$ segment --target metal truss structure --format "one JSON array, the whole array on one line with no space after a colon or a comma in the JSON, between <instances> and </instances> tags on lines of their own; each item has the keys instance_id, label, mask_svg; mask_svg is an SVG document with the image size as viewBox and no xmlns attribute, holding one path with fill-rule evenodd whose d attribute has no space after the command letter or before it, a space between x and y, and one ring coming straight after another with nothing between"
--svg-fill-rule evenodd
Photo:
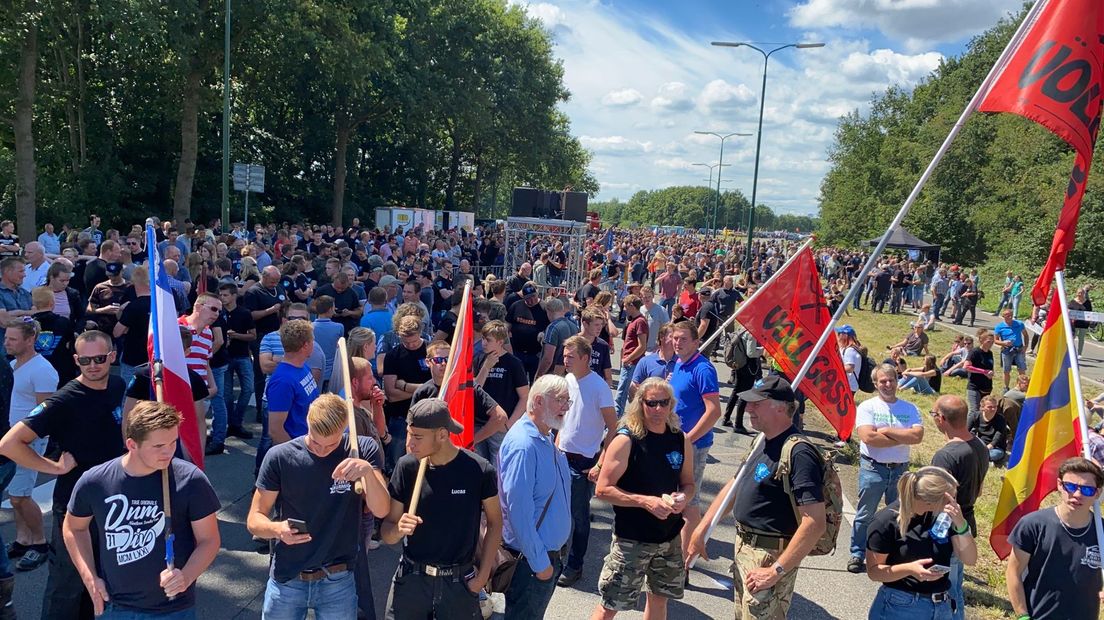
<instances>
[{"instance_id":1,"label":"metal truss structure","mask_svg":"<svg viewBox=\"0 0 1104 620\"><path fill-rule=\"evenodd\" d=\"M505 229L505 254L504 261L506 278L512 276L523 263L531 260L529 249L533 241L543 239L549 241L549 245L557 241L562 242L567 258L567 262L562 285L570 291L574 291L581 287L585 279L583 259L583 250L587 234L587 226L582 222L523 217L508 217Z\"/></svg>"}]
</instances>

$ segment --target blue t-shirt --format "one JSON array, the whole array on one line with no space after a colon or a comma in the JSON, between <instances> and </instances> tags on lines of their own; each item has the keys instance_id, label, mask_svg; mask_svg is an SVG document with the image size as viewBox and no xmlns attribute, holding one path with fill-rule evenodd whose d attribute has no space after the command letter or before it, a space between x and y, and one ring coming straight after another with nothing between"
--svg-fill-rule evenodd
<instances>
[{"instance_id":1,"label":"blue t-shirt","mask_svg":"<svg viewBox=\"0 0 1104 620\"><path fill-rule=\"evenodd\" d=\"M675 412L679 416L683 433L689 433L705 413L705 396L712 394L719 394L718 376L715 369L708 359L698 352L687 362L677 361L669 378L676 400ZM713 429L694 442L694 448L712 447L714 436Z\"/></svg>"},{"instance_id":2,"label":"blue t-shirt","mask_svg":"<svg viewBox=\"0 0 1104 620\"><path fill-rule=\"evenodd\" d=\"M297 367L285 362L280 362L270 377L266 389L269 411L288 411L283 427L290 437L294 438L305 435L308 429L306 419L309 406L319 395L319 389L308 367Z\"/></svg>"},{"instance_id":3,"label":"blue t-shirt","mask_svg":"<svg viewBox=\"0 0 1104 620\"><path fill-rule=\"evenodd\" d=\"M315 343L320 347L325 356L325 364L322 376L324 381L329 378L332 372L333 364L337 349L338 340L344 336L344 325L325 318L320 318L313 321L313 326Z\"/></svg>"},{"instance_id":4,"label":"blue t-shirt","mask_svg":"<svg viewBox=\"0 0 1104 620\"><path fill-rule=\"evenodd\" d=\"M1013 347L1022 347L1024 344L1022 337L1023 332L1025 328L1023 323L1018 320L1013 320L1012 324L1010 325L1003 321L996 325L993 329L993 333L998 339L1012 342Z\"/></svg>"},{"instance_id":5,"label":"blue t-shirt","mask_svg":"<svg viewBox=\"0 0 1104 620\"><path fill-rule=\"evenodd\" d=\"M675 361L674 357L670 360L665 361L660 358L658 353L652 353L645 356L639 361L634 370L631 382L638 385L643 383L647 379L652 377L665 378L669 375L674 367Z\"/></svg>"},{"instance_id":6,"label":"blue t-shirt","mask_svg":"<svg viewBox=\"0 0 1104 620\"><path fill-rule=\"evenodd\" d=\"M363 315L360 321L360 326L369 328L373 330L377 337L377 341L384 335L392 330L393 311L385 309L371 309L366 311Z\"/></svg>"}]
</instances>

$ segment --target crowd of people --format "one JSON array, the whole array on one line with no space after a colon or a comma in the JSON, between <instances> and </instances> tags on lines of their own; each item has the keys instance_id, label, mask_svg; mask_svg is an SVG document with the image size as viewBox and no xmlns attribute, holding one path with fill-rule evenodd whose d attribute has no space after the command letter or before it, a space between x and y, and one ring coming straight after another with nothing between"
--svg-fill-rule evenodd
<instances>
[{"instance_id":1,"label":"crowd of people","mask_svg":"<svg viewBox=\"0 0 1104 620\"><path fill-rule=\"evenodd\" d=\"M396 230L295 224L178 226L149 217L158 247L147 247L145 227L101 231L98 216L84 229L46 225L39 238L25 244L0 223L0 313L10 364L0 364L0 399L9 411L0 441L0 488L11 496L17 536L0 555L0 620L13 617L14 573L49 564L42 618L195 618L195 583L219 553L218 499L207 476L178 447L183 415L153 397L148 348L152 259L158 258L176 307L205 457L211 464L226 453L228 438L256 439L255 488L245 527L272 555L262 610L264 618L376 618L371 579L387 578L372 553L382 544L402 546L386 603L387 618L482 618L488 592L504 592L506 618L542 618L557 588L579 587L590 546L591 499L613 505L612 539L597 580L596 620L637 608L643 591L646 618L666 618L668 601L683 597L693 557L707 557L706 531L714 514L732 510L737 528L733 586L737 618L784 618L803 559L833 549L839 521L838 477L829 457L803 434L804 396L790 386L748 331L725 320L781 267L797 245L775 235L755 241L745 266L745 246L719 239L646 230L596 231L575 247L551 236L532 235L524 249L529 260L505 274L503 229L493 224L465 230ZM977 559L974 506L989 465L1003 463L1026 390L1025 351L1030 331L1017 318L1023 282L1009 274L1001 325L961 341L939 361L926 335L944 315L974 321L979 288L976 271L890 256L861 285L852 308L918 314L908 334L877 364L849 324L836 329L851 392L873 394L858 406L859 480L847 569L881 583L870 618L964 618L963 568ZM1104 476L1093 461L1071 458L1058 473L1059 507L1027 516L1013 534L1015 556L1009 564L1009 597L1017 614L1035 619L1095 617L1101 578L1090 509ZM439 396L466 292L471 289L475 434L471 449L455 447L449 435L462 431ZM700 493L717 425L764 435L764 447L714 499ZM929 466L910 471L910 448L924 439L921 412L897 392L939 393L943 378L965 378L967 399L942 394L930 414L947 441ZM830 248L817 254L828 302L838 308L867 256ZM31 494L39 473L55 475L51 533ZM994 392L992 346L1000 346L1005 392ZM722 413L720 367L728 365L733 392ZM346 397L355 402L356 429L347 429ZM569 256L580 256L586 274L571 274ZM172 528L174 553L166 557L165 534ZM347 339L347 357L339 360L339 339Z\"/></svg>"}]
</instances>

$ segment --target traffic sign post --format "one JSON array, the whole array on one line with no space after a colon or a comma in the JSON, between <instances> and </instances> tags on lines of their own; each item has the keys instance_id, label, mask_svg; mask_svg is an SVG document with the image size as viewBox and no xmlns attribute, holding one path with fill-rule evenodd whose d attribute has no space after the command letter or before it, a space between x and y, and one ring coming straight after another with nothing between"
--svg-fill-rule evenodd
<instances>
[{"instance_id":1,"label":"traffic sign post","mask_svg":"<svg viewBox=\"0 0 1104 620\"><path fill-rule=\"evenodd\" d=\"M245 212L243 220L245 230L248 232L248 216L249 194L251 192L263 193L265 182L265 166L252 164L234 163L233 180L235 191L243 191L245 194Z\"/></svg>"}]
</instances>

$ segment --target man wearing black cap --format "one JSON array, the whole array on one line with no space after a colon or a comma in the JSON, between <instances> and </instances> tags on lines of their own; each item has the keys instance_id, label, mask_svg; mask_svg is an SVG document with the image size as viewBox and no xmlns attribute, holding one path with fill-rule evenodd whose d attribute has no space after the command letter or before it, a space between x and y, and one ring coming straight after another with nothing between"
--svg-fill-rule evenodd
<instances>
[{"instance_id":1,"label":"man wearing black cap","mask_svg":"<svg viewBox=\"0 0 1104 620\"><path fill-rule=\"evenodd\" d=\"M736 618L747 620L786 617L800 563L813 548L825 528L824 479L823 462L816 448L794 427L792 417L797 405L793 391L785 379L775 374L756 382L755 387L737 395L747 403L746 411L751 425L765 436L764 450L748 459L744 467L745 475L736 491L733 502L737 531L734 571ZM704 534L715 514L728 507L723 505L729 488L738 481L733 478L718 495L695 531L689 547L689 557L700 555L706 559ZM789 464L789 494L777 472L784 445L794 441Z\"/></svg>"},{"instance_id":2,"label":"man wearing black cap","mask_svg":"<svg viewBox=\"0 0 1104 620\"><path fill-rule=\"evenodd\" d=\"M508 305L506 320L510 328L510 343L514 354L520 358L531 381L534 380L538 366L542 349L542 342L540 335L545 332L550 323L549 318L541 305L536 285L530 281L521 290L521 299Z\"/></svg>"},{"instance_id":3,"label":"man wearing black cap","mask_svg":"<svg viewBox=\"0 0 1104 620\"><path fill-rule=\"evenodd\" d=\"M435 618L481 618L478 594L490 577L491 561L501 544L502 518L497 492L496 471L487 461L470 451L458 448L450 442L449 433L461 433L462 427L450 416L447 404L439 398L429 398L412 405L407 417L407 454L398 461L388 486L391 497L391 509L381 528L382 540L388 544L396 544L405 537L403 552L389 594L388 617L397 620ZM417 476L421 458L429 458L416 514L408 514ZM487 528L477 562L476 554L481 518L485 514Z\"/></svg>"}]
</instances>

